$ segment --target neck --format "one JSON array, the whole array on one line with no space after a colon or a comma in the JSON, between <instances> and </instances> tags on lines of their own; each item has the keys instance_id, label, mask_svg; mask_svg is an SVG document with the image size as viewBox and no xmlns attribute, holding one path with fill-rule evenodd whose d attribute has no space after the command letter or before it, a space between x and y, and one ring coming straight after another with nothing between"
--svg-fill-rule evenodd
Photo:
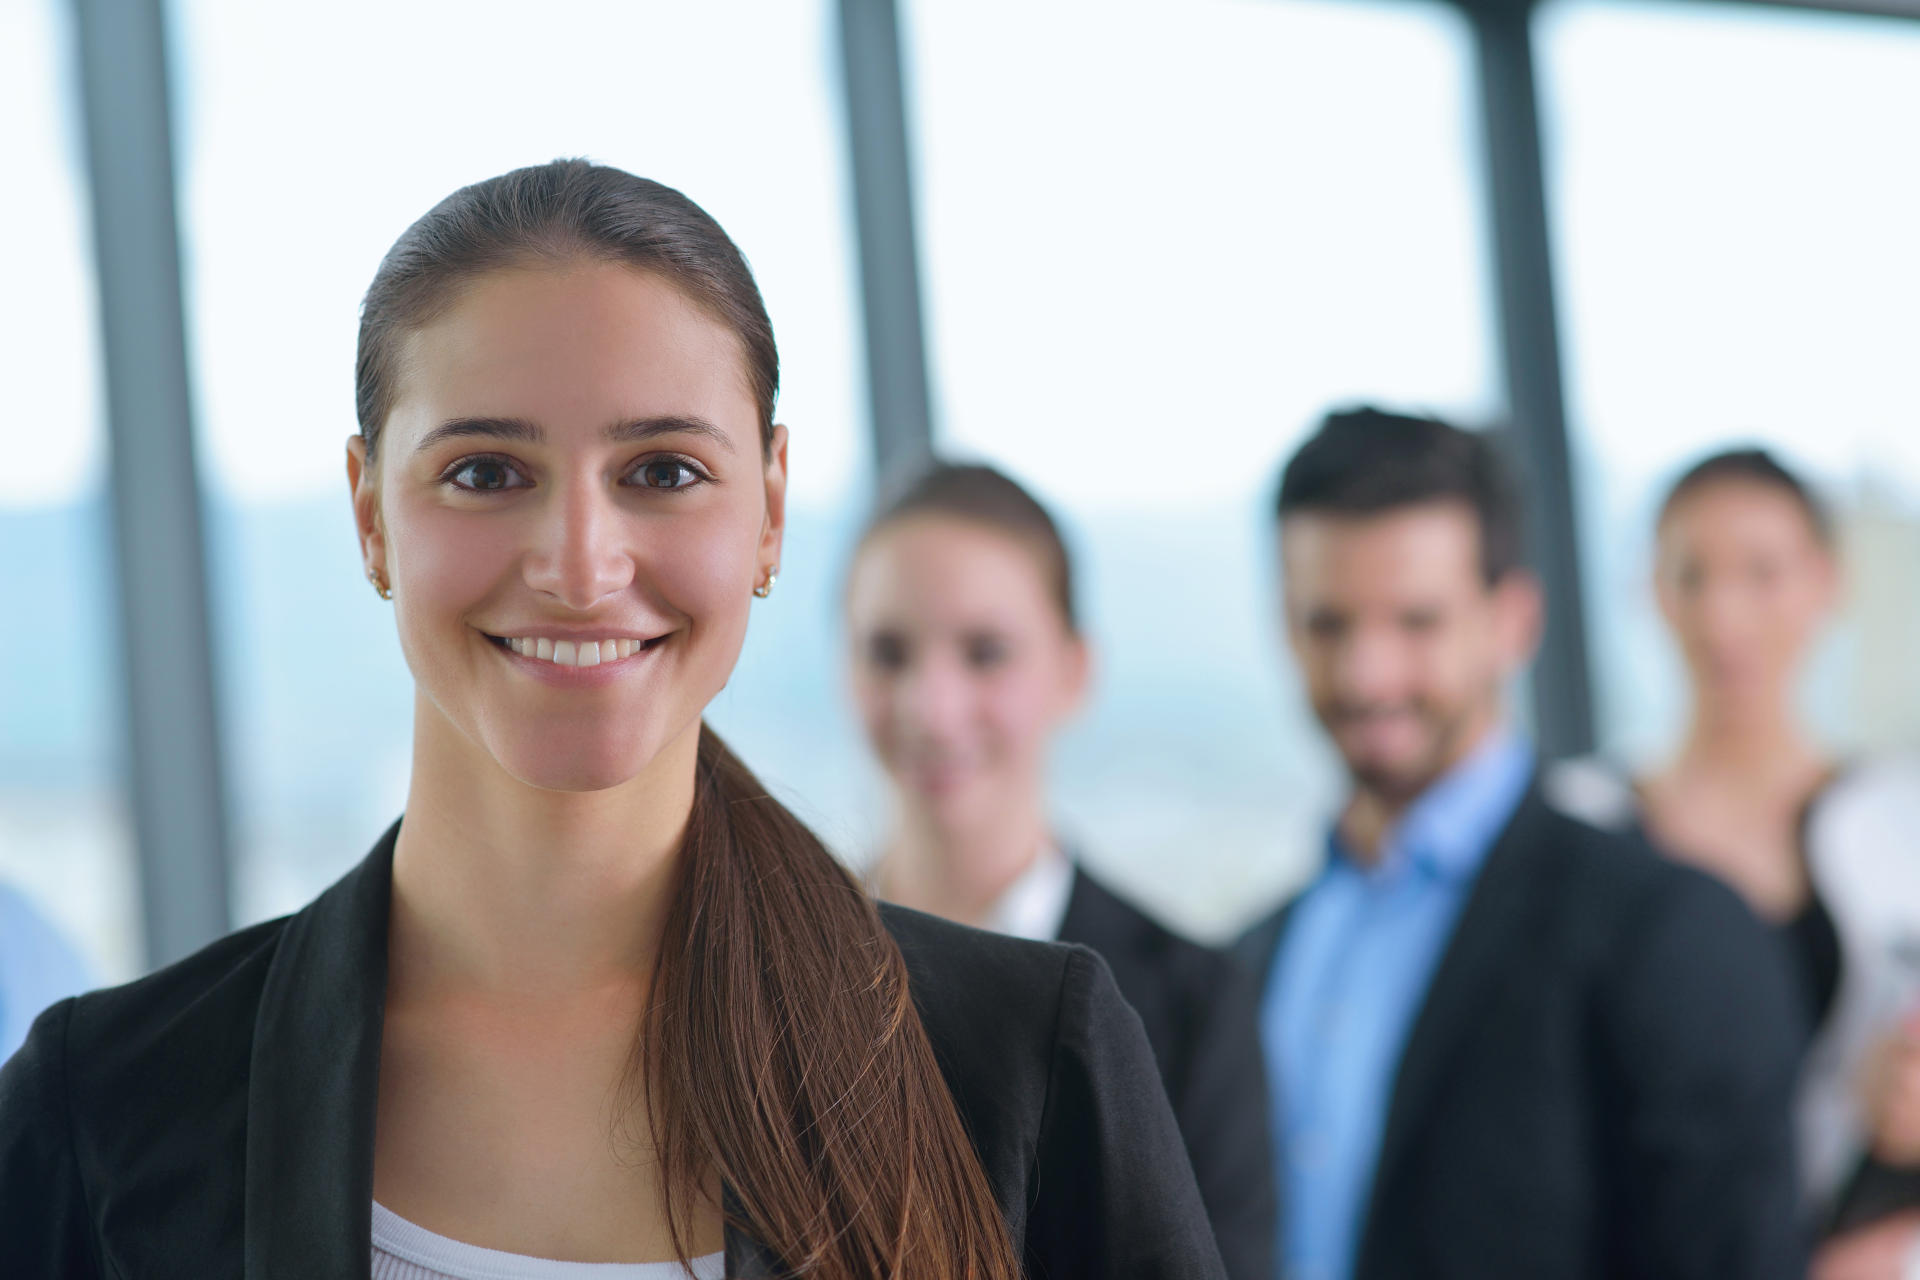
<instances>
[{"instance_id":1,"label":"neck","mask_svg":"<svg viewBox=\"0 0 1920 1280\"><path fill-rule=\"evenodd\" d=\"M900 807L895 833L877 867L874 879L881 895L892 902L978 927L983 925L1006 890L1033 865L1051 837L1037 786L1029 795L977 823L962 828L940 823L926 808L909 802Z\"/></svg>"},{"instance_id":2,"label":"neck","mask_svg":"<svg viewBox=\"0 0 1920 1280\"><path fill-rule=\"evenodd\" d=\"M1385 842L1409 810L1442 779L1492 741L1502 722L1496 711L1479 717L1458 735L1457 744L1430 776L1410 787L1377 786L1354 778L1354 790L1338 822L1340 838L1351 857L1362 866L1370 867L1378 863Z\"/></svg>"},{"instance_id":3,"label":"neck","mask_svg":"<svg viewBox=\"0 0 1920 1280\"><path fill-rule=\"evenodd\" d=\"M691 810L699 725L667 745L641 775L614 788L583 793L543 790L512 778L429 708L418 708L412 784L394 858L390 978L414 990L455 988L547 999L647 980L676 883L681 842Z\"/></svg>"},{"instance_id":4,"label":"neck","mask_svg":"<svg viewBox=\"0 0 1920 1280\"><path fill-rule=\"evenodd\" d=\"M1758 706L1730 705L1706 698L1696 698L1689 727L1673 769L1752 779L1757 784L1769 788L1781 774L1796 774L1811 768L1825 768L1821 753L1802 730L1782 695Z\"/></svg>"}]
</instances>

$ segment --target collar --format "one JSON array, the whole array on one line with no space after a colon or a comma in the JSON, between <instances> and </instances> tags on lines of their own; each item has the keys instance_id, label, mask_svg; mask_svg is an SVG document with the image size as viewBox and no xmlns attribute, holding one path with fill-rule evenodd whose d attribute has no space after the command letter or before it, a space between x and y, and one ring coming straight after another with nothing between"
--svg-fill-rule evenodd
<instances>
[{"instance_id":1,"label":"collar","mask_svg":"<svg viewBox=\"0 0 1920 1280\"><path fill-rule=\"evenodd\" d=\"M380 1049L383 1028L393 853L400 825L397 821L356 868L287 922L266 975L255 1025L248 1090L244 1222L245 1276L250 1280L366 1275L371 1255L374 1137ZM746 1280L781 1276L785 1272L763 1247L730 1224L726 1232L726 1275ZM739 1207L729 1188L722 1188L729 1210Z\"/></svg>"},{"instance_id":2,"label":"collar","mask_svg":"<svg viewBox=\"0 0 1920 1280\"><path fill-rule=\"evenodd\" d=\"M1370 879L1393 876L1408 866L1417 867L1433 879L1455 883L1473 877L1500 833L1511 819L1536 771L1530 743L1503 725L1490 733L1471 753L1425 790L1386 836L1376 868L1364 868L1350 855L1335 826L1329 836L1329 851L1337 863L1352 866Z\"/></svg>"},{"instance_id":3,"label":"collar","mask_svg":"<svg viewBox=\"0 0 1920 1280\"><path fill-rule=\"evenodd\" d=\"M1057 939L1069 905L1074 879L1073 863L1052 840L1043 845L1036 859L1004 890L987 915L984 926L995 932L1034 941L1053 941Z\"/></svg>"}]
</instances>

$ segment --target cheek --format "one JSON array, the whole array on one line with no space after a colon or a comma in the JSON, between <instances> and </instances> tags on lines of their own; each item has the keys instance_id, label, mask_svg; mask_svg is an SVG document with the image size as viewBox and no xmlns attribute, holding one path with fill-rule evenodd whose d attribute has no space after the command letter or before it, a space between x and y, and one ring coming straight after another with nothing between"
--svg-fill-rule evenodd
<instances>
[{"instance_id":1,"label":"cheek","mask_svg":"<svg viewBox=\"0 0 1920 1280\"><path fill-rule=\"evenodd\" d=\"M640 531L636 541L642 556L640 575L643 584L660 595L673 608L696 622L714 625L736 620L743 626L752 598L758 529L749 529L732 513L717 511L660 523Z\"/></svg>"},{"instance_id":2,"label":"cheek","mask_svg":"<svg viewBox=\"0 0 1920 1280\"><path fill-rule=\"evenodd\" d=\"M899 682L897 677L861 665L856 666L851 677L851 692L864 730L873 748L884 757L893 749L895 737L896 698Z\"/></svg>"},{"instance_id":3,"label":"cheek","mask_svg":"<svg viewBox=\"0 0 1920 1280\"><path fill-rule=\"evenodd\" d=\"M519 544L503 522L482 520L443 510L401 508L392 511L388 524L388 566L395 592L394 609L404 655L417 676L432 663L432 653L452 641L464 615L500 591L513 574Z\"/></svg>"},{"instance_id":4,"label":"cheek","mask_svg":"<svg viewBox=\"0 0 1920 1280\"><path fill-rule=\"evenodd\" d=\"M998 748L1006 755L1023 760L1042 753L1059 721L1057 680L1036 664L1009 667L977 677L973 697Z\"/></svg>"}]
</instances>

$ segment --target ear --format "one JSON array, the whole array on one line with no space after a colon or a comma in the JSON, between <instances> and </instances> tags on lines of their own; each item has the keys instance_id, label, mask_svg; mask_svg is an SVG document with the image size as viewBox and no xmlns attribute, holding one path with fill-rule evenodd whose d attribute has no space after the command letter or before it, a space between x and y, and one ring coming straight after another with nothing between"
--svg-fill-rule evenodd
<instances>
[{"instance_id":1,"label":"ear","mask_svg":"<svg viewBox=\"0 0 1920 1280\"><path fill-rule=\"evenodd\" d=\"M1067 647L1061 705L1063 718L1076 715L1083 710L1091 691L1096 674L1097 656L1088 640L1082 634L1070 634L1066 641Z\"/></svg>"},{"instance_id":2,"label":"ear","mask_svg":"<svg viewBox=\"0 0 1920 1280\"><path fill-rule=\"evenodd\" d=\"M356 433L348 438L346 449L347 470L353 514L365 572L378 575L382 581L391 583L379 503L377 472L369 465L365 437Z\"/></svg>"},{"instance_id":3,"label":"ear","mask_svg":"<svg viewBox=\"0 0 1920 1280\"><path fill-rule=\"evenodd\" d=\"M1532 661L1539 648L1545 623L1544 597L1539 581L1530 570L1516 569L1508 572L1492 589L1495 642L1503 673L1510 677Z\"/></svg>"},{"instance_id":4,"label":"ear","mask_svg":"<svg viewBox=\"0 0 1920 1280\"><path fill-rule=\"evenodd\" d=\"M1817 549L1814 570L1817 582L1816 586L1819 609L1823 615L1830 615L1839 609L1843 602L1848 587L1847 576L1840 554L1832 547L1823 545Z\"/></svg>"},{"instance_id":5,"label":"ear","mask_svg":"<svg viewBox=\"0 0 1920 1280\"><path fill-rule=\"evenodd\" d=\"M758 549L760 571L779 570L783 549L785 518L785 501L787 485L788 430L784 425L776 424L773 429L773 439L768 449L764 479L765 493L765 516Z\"/></svg>"}]
</instances>

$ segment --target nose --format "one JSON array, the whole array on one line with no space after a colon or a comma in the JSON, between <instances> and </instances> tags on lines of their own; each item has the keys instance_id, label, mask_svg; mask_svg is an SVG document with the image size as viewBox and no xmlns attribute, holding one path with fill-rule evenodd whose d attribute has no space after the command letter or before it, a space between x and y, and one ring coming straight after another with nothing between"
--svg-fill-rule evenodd
<instances>
[{"instance_id":1,"label":"nose","mask_svg":"<svg viewBox=\"0 0 1920 1280\"><path fill-rule=\"evenodd\" d=\"M538 510L530 548L523 562L526 583L572 611L585 611L631 585L635 578L636 563L623 516L614 498L603 491L597 479L553 485Z\"/></svg>"},{"instance_id":2,"label":"nose","mask_svg":"<svg viewBox=\"0 0 1920 1280\"><path fill-rule=\"evenodd\" d=\"M957 664L942 654L928 654L913 665L903 679L897 706L904 727L916 733L929 736L943 736L958 728L965 717L966 697L966 681Z\"/></svg>"},{"instance_id":3,"label":"nose","mask_svg":"<svg viewBox=\"0 0 1920 1280\"><path fill-rule=\"evenodd\" d=\"M1332 665L1334 692L1343 703L1362 705L1391 704L1399 699L1406 667L1389 632L1382 627L1357 627L1341 645Z\"/></svg>"}]
</instances>

